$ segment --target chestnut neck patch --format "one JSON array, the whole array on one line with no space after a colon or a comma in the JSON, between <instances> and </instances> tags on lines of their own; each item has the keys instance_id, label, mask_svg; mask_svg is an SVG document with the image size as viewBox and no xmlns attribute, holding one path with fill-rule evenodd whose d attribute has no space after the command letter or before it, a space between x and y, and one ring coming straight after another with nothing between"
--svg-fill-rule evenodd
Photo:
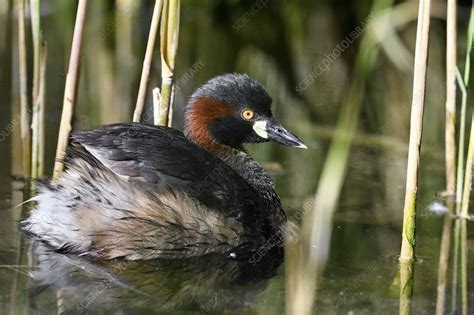
<instances>
[{"instance_id":1,"label":"chestnut neck patch","mask_svg":"<svg viewBox=\"0 0 474 315\"><path fill-rule=\"evenodd\" d=\"M223 153L231 148L218 143L210 131L210 126L212 122L219 118L232 116L233 112L231 108L215 99L208 97L200 97L193 100L191 104L189 104L186 113L186 117L185 134L194 142L207 150L217 154Z\"/></svg>"}]
</instances>

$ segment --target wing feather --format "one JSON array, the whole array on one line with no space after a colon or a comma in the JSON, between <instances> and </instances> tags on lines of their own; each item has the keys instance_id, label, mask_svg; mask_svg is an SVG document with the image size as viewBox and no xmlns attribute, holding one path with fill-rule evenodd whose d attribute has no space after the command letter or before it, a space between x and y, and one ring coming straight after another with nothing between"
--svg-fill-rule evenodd
<instances>
[{"instance_id":1,"label":"wing feather","mask_svg":"<svg viewBox=\"0 0 474 315\"><path fill-rule=\"evenodd\" d=\"M125 180L132 182L140 182L152 185L157 189L180 189L207 206L225 212L232 210L237 217L243 213L247 215L252 214L252 220L260 221L259 198L257 194L244 179L220 159L187 139L182 132L172 128L152 126L140 124L115 124L100 127L91 131L83 131L72 134L73 144L81 146L105 167Z\"/></svg>"}]
</instances>

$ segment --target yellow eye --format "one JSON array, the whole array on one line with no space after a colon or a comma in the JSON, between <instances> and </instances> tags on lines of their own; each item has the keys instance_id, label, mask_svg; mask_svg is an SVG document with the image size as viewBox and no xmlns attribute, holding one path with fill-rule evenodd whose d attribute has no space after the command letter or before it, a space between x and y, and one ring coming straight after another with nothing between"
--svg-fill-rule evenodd
<instances>
[{"instance_id":1,"label":"yellow eye","mask_svg":"<svg viewBox=\"0 0 474 315\"><path fill-rule=\"evenodd\" d=\"M246 120L250 120L254 117L255 113L250 109L244 109L241 114L242 118Z\"/></svg>"}]
</instances>

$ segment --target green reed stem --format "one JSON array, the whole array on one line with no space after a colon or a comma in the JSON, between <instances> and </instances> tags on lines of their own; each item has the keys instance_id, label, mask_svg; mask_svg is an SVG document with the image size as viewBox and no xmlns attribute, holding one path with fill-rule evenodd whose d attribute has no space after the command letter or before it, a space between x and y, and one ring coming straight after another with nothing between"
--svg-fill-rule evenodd
<instances>
[{"instance_id":1,"label":"green reed stem","mask_svg":"<svg viewBox=\"0 0 474 315\"><path fill-rule=\"evenodd\" d=\"M458 85L460 88L462 96L461 110L460 115L460 124L459 137L458 152L456 190L456 214L459 215L461 211L461 206L463 195L463 174L464 168L465 144L465 136L466 114L467 92L461 75L458 68L456 68L456 77Z\"/></svg>"},{"instance_id":2,"label":"green reed stem","mask_svg":"<svg viewBox=\"0 0 474 315\"><path fill-rule=\"evenodd\" d=\"M474 34L474 7L471 5L471 10L467 37L466 50L464 74L464 79L462 79L460 71L456 67L456 77L459 88L460 87L462 94L462 98L460 122L458 160L456 191L456 214L459 215L461 211L461 203L462 201L464 160L465 150L465 128L467 117L466 119L467 90L470 74L470 57Z\"/></svg>"},{"instance_id":3,"label":"green reed stem","mask_svg":"<svg viewBox=\"0 0 474 315\"><path fill-rule=\"evenodd\" d=\"M461 285L462 315L468 315L468 271L467 273L468 265L468 260L467 227L467 219L462 218L460 222L461 226Z\"/></svg>"},{"instance_id":4,"label":"green reed stem","mask_svg":"<svg viewBox=\"0 0 474 315\"><path fill-rule=\"evenodd\" d=\"M468 148L467 159L466 167L464 176L464 184L462 198L461 216L463 219L468 217L469 201L470 194L472 183L472 171L474 159L474 114L471 121L471 128Z\"/></svg>"},{"instance_id":5,"label":"green reed stem","mask_svg":"<svg viewBox=\"0 0 474 315\"><path fill-rule=\"evenodd\" d=\"M464 76L464 84L467 89L470 77L470 58L474 36L474 1L471 6L470 17L469 21L467 38L466 49L465 63Z\"/></svg>"}]
</instances>

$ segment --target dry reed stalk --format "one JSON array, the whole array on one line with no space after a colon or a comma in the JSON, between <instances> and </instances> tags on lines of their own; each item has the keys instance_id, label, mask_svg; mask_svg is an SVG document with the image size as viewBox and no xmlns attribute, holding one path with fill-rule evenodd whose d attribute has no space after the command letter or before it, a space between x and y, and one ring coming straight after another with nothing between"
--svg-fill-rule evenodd
<instances>
[{"instance_id":1,"label":"dry reed stalk","mask_svg":"<svg viewBox=\"0 0 474 315\"><path fill-rule=\"evenodd\" d=\"M40 109L45 100L40 95L40 79L41 75L40 73L41 51L43 50L41 40L40 9L40 0L30 0L32 33L33 41L33 78L32 101L32 146L31 175L34 179L40 177L38 167L40 158L39 149L40 136L42 127L39 122Z\"/></svg>"},{"instance_id":2,"label":"dry reed stalk","mask_svg":"<svg viewBox=\"0 0 474 315\"><path fill-rule=\"evenodd\" d=\"M404 209L404 213L400 261L414 261L415 241L416 215L416 202L418 179L418 172L422 129L425 89L427 60L428 50L430 11L431 0L420 0L419 5L419 11L417 27L414 69L414 76L412 106L411 116L409 148L408 158L406 187Z\"/></svg>"},{"instance_id":3,"label":"dry reed stalk","mask_svg":"<svg viewBox=\"0 0 474 315\"><path fill-rule=\"evenodd\" d=\"M62 171L64 166L61 160L68 144L69 135L72 128L71 126L71 122L74 110L74 105L76 97L77 84L78 80L78 73L80 61L80 54L82 42L82 37L86 11L87 5L87 0L79 0L75 24L70 58L68 71L66 79L62 113L59 132L58 142L56 152L56 160L54 166L53 178L57 178Z\"/></svg>"},{"instance_id":4,"label":"dry reed stalk","mask_svg":"<svg viewBox=\"0 0 474 315\"><path fill-rule=\"evenodd\" d=\"M446 158L446 171L447 195L451 198L455 196L456 192L456 149L455 136L456 114L456 56L457 52L456 31L456 0L447 0L447 39L446 72L446 125L445 136L446 146L445 150Z\"/></svg>"},{"instance_id":5,"label":"dry reed stalk","mask_svg":"<svg viewBox=\"0 0 474 315\"><path fill-rule=\"evenodd\" d=\"M459 219L455 220L453 240L453 275L451 287L452 287L451 294L451 313L456 315L457 311L457 307L458 281L459 268L458 270L459 260L460 243L461 233L461 223Z\"/></svg>"},{"instance_id":6,"label":"dry reed stalk","mask_svg":"<svg viewBox=\"0 0 474 315\"><path fill-rule=\"evenodd\" d=\"M162 100L161 96L160 89L156 87L152 91L153 105L153 109L154 121L156 121L159 119L160 115L160 105Z\"/></svg>"},{"instance_id":7,"label":"dry reed stalk","mask_svg":"<svg viewBox=\"0 0 474 315\"><path fill-rule=\"evenodd\" d=\"M446 176L446 189L448 197L447 204L450 213L454 212L454 195L456 195L456 206L458 198L458 191L456 188L456 180L459 186L459 175L456 179L456 166L455 162L456 158L455 130L456 120L456 62L457 58L456 27L456 0L448 0L447 5L447 44L446 48L447 52L446 61L446 114L445 121L446 125L445 136L446 145L445 150ZM452 219L448 214L444 220L442 237L441 241L437 283L436 315L444 314L446 295L447 271L448 270L452 223ZM462 159L462 155L458 155L458 168L462 167L459 159ZM459 153L463 148L463 143L460 143Z\"/></svg>"},{"instance_id":8,"label":"dry reed stalk","mask_svg":"<svg viewBox=\"0 0 474 315\"><path fill-rule=\"evenodd\" d=\"M46 70L47 48L46 41L41 43L40 51L39 78L37 95L35 97L33 109L32 130L32 178L38 178L44 176L45 134L44 118L45 112L45 102L46 94L45 96L46 84Z\"/></svg>"},{"instance_id":9,"label":"dry reed stalk","mask_svg":"<svg viewBox=\"0 0 474 315\"><path fill-rule=\"evenodd\" d=\"M161 125L165 126L170 125L172 119L169 118L173 102L172 98L173 94L173 80L176 54L178 45L180 12L180 0L164 0L163 13L160 34L160 45L161 57L162 71L161 75L162 79L160 112L160 117L154 121L154 125Z\"/></svg>"},{"instance_id":10,"label":"dry reed stalk","mask_svg":"<svg viewBox=\"0 0 474 315\"><path fill-rule=\"evenodd\" d=\"M410 260L406 261L400 261L400 294L399 315L408 315L412 313L412 299L413 295L414 275L414 260Z\"/></svg>"},{"instance_id":11,"label":"dry reed stalk","mask_svg":"<svg viewBox=\"0 0 474 315\"><path fill-rule=\"evenodd\" d=\"M46 91L46 85L47 51L47 43L43 42L40 56L40 83L39 96L40 100L38 116L38 161L37 163L38 177L44 176L44 169L45 147L45 113Z\"/></svg>"},{"instance_id":12,"label":"dry reed stalk","mask_svg":"<svg viewBox=\"0 0 474 315\"><path fill-rule=\"evenodd\" d=\"M417 28L414 67L414 76L409 145L406 188L405 197L401 253L399 258L400 262L400 296L399 313L404 315L411 314L414 276L415 231L416 227L416 203L418 180L418 174L422 129L425 90L426 84L426 73L428 49L430 14L431 0L420 0L419 5Z\"/></svg>"},{"instance_id":13,"label":"dry reed stalk","mask_svg":"<svg viewBox=\"0 0 474 315\"><path fill-rule=\"evenodd\" d=\"M40 67L40 61L41 39L41 35L40 12L40 0L30 0L30 11L32 32L33 44L33 89L32 94L33 104L35 104L39 93Z\"/></svg>"},{"instance_id":14,"label":"dry reed stalk","mask_svg":"<svg viewBox=\"0 0 474 315\"><path fill-rule=\"evenodd\" d=\"M167 125L168 127L172 127L173 117L173 112L174 110L173 103L175 92L175 87L173 86L171 90L171 94L170 98L171 102L168 109Z\"/></svg>"},{"instance_id":15,"label":"dry reed stalk","mask_svg":"<svg viewBox=\"0 0 474 315\"><path fill-rule=\"evenodd\" d=\"M29 177L31 174L31 141L30 118L30 113L27 94L28 94L27 81L27 65L26 42L25 17L25 5L24 0L18 0L18 22L19 66L20 106L21 128L22 154L23 175Z\"/></svg>"},{"instance_id":16,"label":"dry reed stalk","mask_svg":"<svg viewBox=\"0 0 474 315\"><path fill-rule=\"evenodd\" d=\"M133 122L140 122L144 107L145 100L147 87L148 83L154 48L160 20L162 12L163 0L156 0L153 13L148 39L143 65L139 88L136 105L133 116Z\"/></svg>"}]
</instances>

